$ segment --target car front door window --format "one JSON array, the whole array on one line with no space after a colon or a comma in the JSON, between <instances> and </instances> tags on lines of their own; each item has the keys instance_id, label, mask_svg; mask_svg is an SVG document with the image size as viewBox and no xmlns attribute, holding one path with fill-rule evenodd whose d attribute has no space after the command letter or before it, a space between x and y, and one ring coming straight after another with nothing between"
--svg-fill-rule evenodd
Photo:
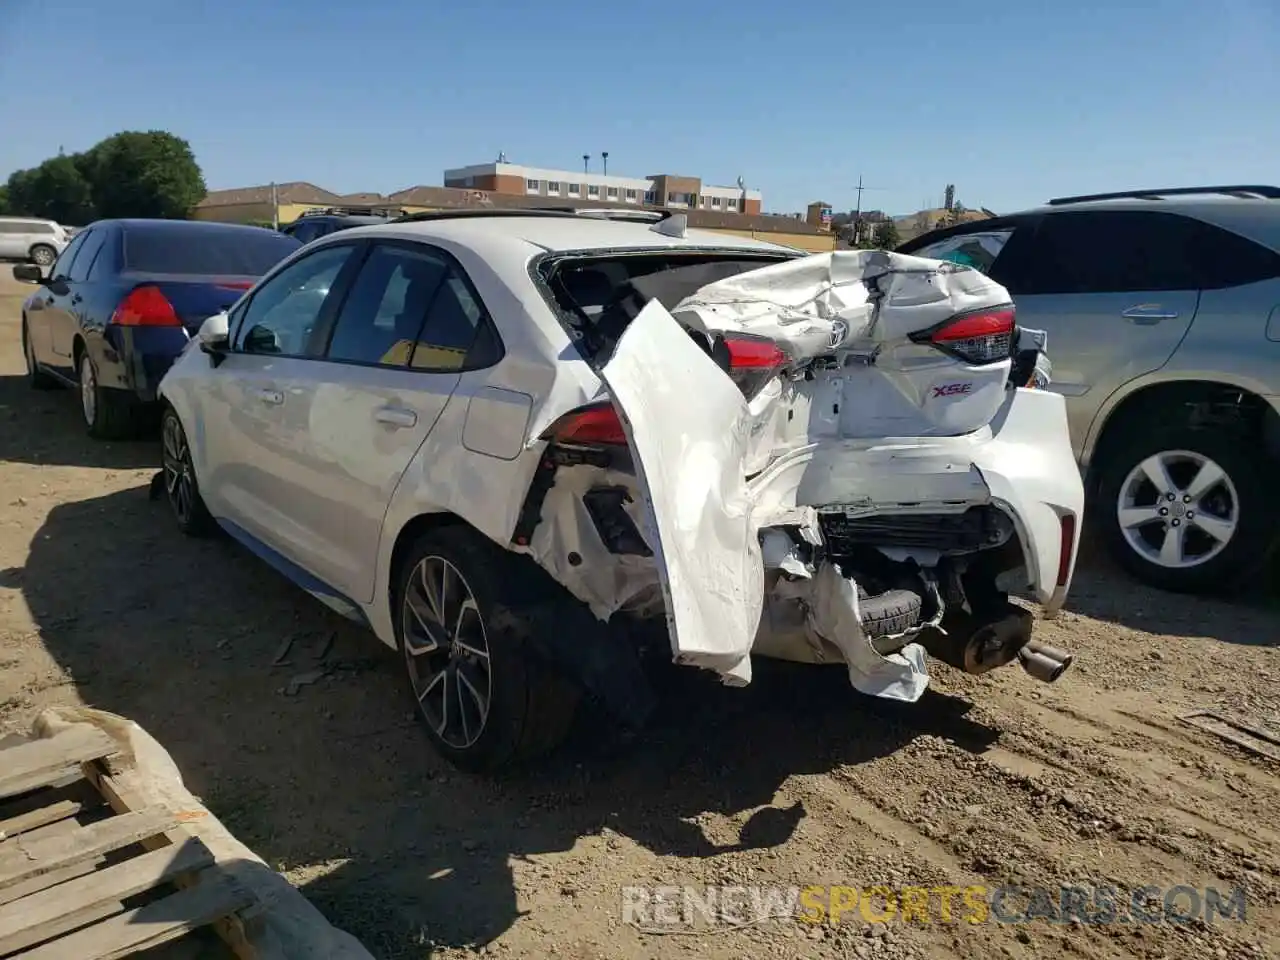
<instances>
[{"instance_id":1,"label":"car front door window","mask_svg":"<svg viewBox=\"0 0 1280 960\"><path fill-rule=\"evenodd\" d=\"M305 357L310 351L312 336L319 324L321 315L342 270L352 255L353 245L343 244L324 248L291 264L256 291L238 320L236 350L246 353Z\"/></svg>"},{"instance_id":2,"label":"car front door window","mask_svg":"<svg viewBox=\"0 0 1280 960\"><path fill-rule=\"evenodd\" d=\"M55 280L69 280L72 266L76 256L90 232L86 232L77 235L57 258L51 268L49 276Z\"/></svg>"}]
</instances>

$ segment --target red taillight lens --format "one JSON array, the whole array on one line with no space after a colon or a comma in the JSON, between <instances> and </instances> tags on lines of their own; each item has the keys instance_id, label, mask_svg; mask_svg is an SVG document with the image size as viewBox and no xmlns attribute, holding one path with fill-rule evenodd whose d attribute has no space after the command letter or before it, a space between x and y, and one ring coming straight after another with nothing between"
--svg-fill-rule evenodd
<instances>
[{"instance_id":1,"label":"red taillight lens","mask_svg":"<svg viewBox=\"0 0 1280 960\"><path fill-rule=\"evenodd\" d=\"M1011 358L1015 323L1015 308L1011 305L957 315L922 338L936 347L968 363L976 365L999 362Z\"/></svg>"},{"instance_id":2,"label":"red taillight lens","mask_svg":"<svg viewBox=\"0 0 1280 960\"><path fill-rule=\"evenodd\" d=\"M1063 514L1060 519L1061 534L1059 564L1056 583L1057 588L1065 586L1069 576L1072 554L1074 548L1076 531L1076 518L1074 514Z\"/></svg>"},{"instance_id":3,"label":"red taillight lens","mask_svg":"<svg viewBox=\"0 0 1280 960\"><path fill-rule=\"evenodd\" d=\"M122 326L180 326L181 323L171 303L160 289L154 286L140 286L131 291L118 306L112 316L111 323Z\"/></svg>"},{"instance_id":4,"label":"red taillight lens","mask_svg":"<svg viewBox=\"0 0 1280 960\"><path fill-rule=\"evenodd\" d=\"M751 399L768 383L789 360L788 355L771 340L764 338L740 336L725 336L724 341L728 359L728 375L738 385L745 397Z\"/></svg>"},{"instance_id":5,"label":"red taillight lens","mask_svg":"<svg viewBox=\"0 0 1280 960\"><path fill-rule=\"evenodd\" d=\"M254 281L250 280L229 280L220 282L214 285L221 289L240 290L248 290L254 285Z\"/></svg>"},{"instance_id":6,"label":"red taillight lens","mask_svg":"<svg viewBox=\"0 0 1280 960\"><path fill-rule=\"evenodd\" d=\"M558 443L589 445L626 445L627 441L622 424L612 403L604 402L580 408L563 416L545 434L546 438Z\"/></svg>"}]
</instances>

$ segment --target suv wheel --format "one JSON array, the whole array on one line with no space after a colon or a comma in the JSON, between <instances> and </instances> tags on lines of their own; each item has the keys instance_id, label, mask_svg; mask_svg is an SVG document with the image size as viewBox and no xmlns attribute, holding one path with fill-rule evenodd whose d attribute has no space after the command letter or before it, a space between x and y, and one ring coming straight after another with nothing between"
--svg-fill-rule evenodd
<instances>
[{"instance_id":1,"label":"suv wheel","mask_svg":"<svg viewBox=\"0 0 1280 960\"><path fill-rule=\"evenodd\" d=\"M46 244L36 244L30 249L29 254L30 260L41 267L47 267L54 263L57 256L57 251L52 247Z\"/></svg>"},{"instance_id":2,"label":"suv wheel","mask_svg":"<svg viewBox=\"0 0 1280 960\"><path fill-rule=\"evenodd\" d=\"M528 586L532 572L517 565L528 560L506 553L469 529L449 526L421 536L398 566L393 593L394 626L418 713L436 750L457 767L473 772L493 772L546 752L563 740L572 722L577 691L531 648L529 620L522 609L531 602Z\"/></svg>"},{"instance_id":3,"label":"suv wheel","mask_svg":"<svg viewBox=\"0 0 1280 960\"><path fill-rule=\"evenodd\" d=\"M1183 592L1201 592L1221 588L1256 569L1266 557L1274 540L1275 509L1265 476L1270 463L1250 446L1230 436L1180 428L1135 440L1101 465L1098 511L1109 547L1118 562L1139 580L1162 589Z\"/></svg>"},{"instance_id":4,"label":"suv wheel","mask_svg":"<svg viewBox=\"0 0 1280 960\"><path fill-rule=\"evenodd\" d=\"M179 528L188 536L204 536L212 531L214 523L200 495L189 447L180 418L172 408L165 408L161 423L162 472L166 497Z\"/></svg>"}]
</instances>

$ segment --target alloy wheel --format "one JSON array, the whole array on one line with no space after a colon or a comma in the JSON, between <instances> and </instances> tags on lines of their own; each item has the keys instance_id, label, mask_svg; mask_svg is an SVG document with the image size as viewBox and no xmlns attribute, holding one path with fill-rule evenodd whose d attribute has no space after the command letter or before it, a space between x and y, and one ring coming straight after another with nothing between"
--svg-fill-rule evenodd
<instances>
[{"instance_id":1,"label":"alloy wheel","mask_svg":"<svg viewBox=\"0 0 1280 960\"><path fill-rule=\"evenodd\" d=\"M97 409L97 391L96 376L92 363L86 354L80 360L80 390L82 411L86 424L92 427L96 421Z\"/></svg>"},{"instance_id":2,"label":"alloy wheel","mask_svg":"<svg viewBox=\"0 0 1280 960\"><path fill-rule=\"evenodd\" d=\"M1121 486L1116 508L1120 529L1130 548L1149 562L1169 569L1185 569L1203 564L1222 552L1235 534L1239 522L1240 500L1235 486L1227 472L1212 459L1196 451L1170 450L1157 453L1143 460L1130 471Z\"/></svg>"},{"instance_id":3,"label":"alloy wheel","mask_svg":"<svg viewBox=\"0 0 1280 960\"><path fill-rule=\"evenodd\" d=\"M492 700L492 674L486 629L475 597L463 574L448 560L438 556L426 556L412 569L405 588L401 616L403 647L411 685L425 720L443 743L461 751L473 746L484 732Z\"/></svg>"},{"instance_id":4,"label":"alloy wheel","mask_svg":"<svg viewBox=\"0 0 1280 960\"><path fill-rule=\"evenodd\" d=\"M185 435L175 415L165 417L162 433L162 463L166 493L172 508L179 522L185 524L191 520L195 495L191 467Z\"/></svg>"},{"instance_id":5,"label":"alloy wheel","mask_svg":"<svg viewBox=\"0 0 1280 960\"><path fill-rule=\"evenodd\" d=\"M46 267L52 264L55 258L53 252L48 247L38 247L32 253L32 258L33 262L42 267Z\"/></svg>"}]
</instances>

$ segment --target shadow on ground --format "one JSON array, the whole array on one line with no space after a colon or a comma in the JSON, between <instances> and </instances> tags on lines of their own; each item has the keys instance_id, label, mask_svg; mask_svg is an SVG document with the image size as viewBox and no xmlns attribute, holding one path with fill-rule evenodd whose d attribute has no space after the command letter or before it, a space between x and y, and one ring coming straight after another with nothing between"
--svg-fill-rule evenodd
<instances>
[{"instance_id":1,"label":"shadow on ground","mask_svg":"<svg viewBox=\"0 0 1280 960\"><path fill-rule=\"evenodd\" d=\"M1150 633L1209 637L1228 643L1256 646L1280 646L1280 612L1275 604L1280 592L1280 564L1272 564L1224 596L1200 596L1175 594L1149 587L1135 581L1108 556L1095 535L1084 539L1066 606L1068 611Z\"/></svg>"},{"instance_id":2,"label":"shadow on ground","mask_svg":"<svg viewBox=\"0 0 1280 960\"><path fill-rule=\"evenodd\" d=\"M33 390L24 375L2 375L0 379L0 461L32 464L124 469L159 465L159 445L156 439L105 442L94 440L87 435L80 412L79 397L73 389Z\"/></svg>"},{"instance_id":3,"label":"shadow on ground","mask_svg":"<svg viewBox=\"0 0 1280 960\"><path fill-rule=\"evenodd\" d=\"M191 787L254 850L282 870L330 863L331 872L307 869L295 874L315 904L380 956L406 955L420 935L444 946L488 941L504 932L518 916L512 860L566 849L607 827L655 853L692 857L785 844L807 811L770 806L781 783L792 774L820 773L894 752L921 733L936 733L981 750L996 732L965 719L966 703L936 694L908 709L852 696L842 670L762 664L751 687L731 691L683 671L663 694L663 721L626 754L601 755L587 730L539 774L499 783L461 776L434 757L411 715L397 660L366 632L350 626L226 540L191 541L176 533L164 508L140 488L56 507L33 539L25 568L0 572L0 585L21 589L47 647L88 704L135 718L170 750ZM751 814L735 846L716 847L689 818L707 812ZM289 682L323 664L329 675L289 695ZM285 665L272 666L291 637Z\"/></svg>"}]
</instances>

